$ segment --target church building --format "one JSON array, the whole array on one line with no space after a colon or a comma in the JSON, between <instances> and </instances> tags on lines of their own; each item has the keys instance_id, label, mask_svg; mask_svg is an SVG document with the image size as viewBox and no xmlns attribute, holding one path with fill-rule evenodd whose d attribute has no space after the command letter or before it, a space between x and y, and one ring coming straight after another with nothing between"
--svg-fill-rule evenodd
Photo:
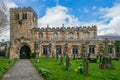
<instances>
[{"instance_id":1,"label":"church building","mask_svg":"<svg viewBox=\"0 0 120 80\"><path fill-rule=\"evenodd\" d=\"M62 26L56 27L56 26L52 28L48 26L47 24L45 28L41 27L39 29L38 24L38 19L37 15L34 10L30 7L26 8L11 8L10 11L10 58L13 59L11 58L29 59L31 56L33 52L39 53L37 54L40 56L47 56L45 55L55 56L56 54L60 55L60 54L64 55L67 54L71 57L74 55L80 57L81 57L85 54L91 56L89 57L94 58L102 54L102 48L104 48L104 40L101 40L97 39L97 26L94 25L90 26L75 26L73 27L69 26L67 27L63 24L60 25ZM114 43L113 41L109 41L108 44L108 52L112 57L116 57L115 52L115 47L113 43Z\"/></svg>"}]
</instances>

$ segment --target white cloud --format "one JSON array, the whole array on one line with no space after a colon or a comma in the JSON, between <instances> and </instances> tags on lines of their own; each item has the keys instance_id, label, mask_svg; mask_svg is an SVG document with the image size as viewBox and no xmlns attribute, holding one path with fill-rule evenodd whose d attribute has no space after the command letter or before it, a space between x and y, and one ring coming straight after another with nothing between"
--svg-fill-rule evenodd
<instances>
[{"instance_id":1,"label":"white cloud","mask_svg":"<svg viewBox=\"0 0 120 80\"><path fill-rule=\"evenodd\" d=\"M43 17L39 19L38 24L39 22L39 26L46 26L48 24L52 26L54 25L55 26L61 26L61 24L70 25L75 25L79 24L78 17L77 19L74 15L70 15L68 12L68 8L67 8L63 6L55 6L57 7L47 8L46 13Z\"/></svg>"},{"instance_id":2,"label":"white cloud","mask_svg":"<svg viewBox=\"0 0 120 80\"><path fill-rule=\"evenodd\" d=\"M115 4L112 8L106 8L103 10L107 13L104 15L104 18L113 18L119 16L120 16L120 9L119 11L120 7L120 2L119 4Z\"/></svg>"},{"instance_id":3,"label":"white cloud","mask_svg":"<svg viewBox=\"0 0 120 80\"><path fill-rule=\"evenodd\" d=\"M15 3L11 2L7 3L6 4L7 8L10 9L8 8L13 8L18 7Z\"/></svg>"},{"instance_id":4,"label":"white cloud","mask_svg":"<svg viewBox=\"0 0 120 80\"><path fill-rule=\"evenodd\" d=\"M119 11L120 7L120 3L116 3L118 4L114 4L114 6L110 8L106 7L108 8L101 8L100 11L104 14L100 17L104 18L104 20L109 20L109 22L107 23L104 22L103 24L102 22L103 28L102 34L106 34L104 33L109 34L119 34L120 35L119 31L120 33L120 26L119 28L120 22L120 9ZM99 26L99 25L98 24L98 26ZM99 34L100 34L100 33L99 32Z\"/></svg>"},{"instance_id":5,"label":"white cloud","mask_svg":"<svg viewBox=\"0 0 120 80\"><path fill-rule=\"evenodd\" d=\"M50 8L49 7L46 11L46 14L41 18L39 19L39 23L38 21L40 27L42 26L46 26L48 24L52 26L54 25L55 26L61 26L61 24L65 23L63 24L71 26L80 25L97 25L98 33L98 35L111 34L120 34L119 31L120 33L120 26L119 28L120 20L120 4L116 4L114 5L112 6L114 7L108 8L109 7L104 8L100 8L100 9L99 13L102 15L96 15L99 17L104 18L100 21L95 21L83 22L78 20L78 18L73 15L70 15L69 13L69 9L66 7L62 6L58 6ZM85 8L84 7L84 12L89 12L89 10ZM93 6L93 9L95 9L97 8Z\"/></svg>"}]
</instances>

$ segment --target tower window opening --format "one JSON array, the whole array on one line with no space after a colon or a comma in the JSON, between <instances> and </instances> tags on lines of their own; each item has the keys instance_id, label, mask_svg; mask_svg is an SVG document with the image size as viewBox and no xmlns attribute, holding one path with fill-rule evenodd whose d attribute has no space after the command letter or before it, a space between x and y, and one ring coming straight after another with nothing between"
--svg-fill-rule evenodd
<instances>
[{"instance_id":1,"label":"tower window opening","mask_svg":"<svg viewBox=\"0 0 120 80\"><path fill-rule=\"evenodd\" d=\"M27 13L23 13L23 19L27 19Z\"/></svg>"},{"instance_id":2,"label":"tower window opening","mask_svg":"<svg viewBox=\"0 0 120 80\"><path fill-rule=\"evenodd\" d=\"M19 14L15 14L15 19L18 20L19 20Z\"/></svg>"}]
</instances>

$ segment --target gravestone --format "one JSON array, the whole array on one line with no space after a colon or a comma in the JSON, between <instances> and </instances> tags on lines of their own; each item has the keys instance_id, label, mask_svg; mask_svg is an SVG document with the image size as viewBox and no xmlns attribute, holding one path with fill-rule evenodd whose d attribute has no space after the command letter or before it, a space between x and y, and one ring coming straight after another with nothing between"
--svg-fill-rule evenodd
<instances>
[{"instance_id":1,"label":"gravestone","mask_svg":"<svg viewBox=\"0 0 120 80\"><path fill-rule=\"evenodd\" d=\"M58 52L56 52L56 62L58 59Z\"/></svg>"},{"instance_id":2,"label":"gravestone","mask_svg":"<svg viewBox=\"0 0 120 80\"><path fill-rule=\"evenodd\" d=\"M82 50L84 54L83 59L83 72L86 76L87 75L89 74L88 69L88 61L87 50L87 46L88 42L87 40L85 44L82 44L83 50Z\"/></svg>"},{"instance_id":3,"label":"gravestone","mask_svg":"<svg viewBox=\"0 0 120 80\"><path fill-rule=\"evenodd\" d=\"M83 71L85 75L88 75L88 61L87 57L84 57L83 64Z\"/></svg>"},{"instance_id":4,"label":"gravestone","mask_svg":"<svg viewBox=\"0 0 120 80\"><path fill-rule=\"evenodd\" d=\"M109 57L108 50L108 42L110 42L106 39L105 38L104 44L105 48L104 46L104 50L100 60L101 62L99 66L99 68L104 69L104 68L107 69L114 69L114 66L112 64L112 59L110 55Z\"/></svg>"},{"instance_id":5,"label":"gravestone","mask_svg":"<svg viewBox=\"0 0 120 80\"><path fill-rule=\"evenodd\" d=\"M48 46L47 50L48 54L47 53L47 58L50 59L51 53L51 45L53 44L49 43Z\"/></svg>"},{"instance_id":6,"label":"gravestone","mask_svg":"<svg viewBox=\"0 0 120 80\"><path fill-rule=\"evenodd\" d=\"M47 58L50 59L50 53L51 55L50 49L49 47L48 50Z\"/></svg>"},{"instance_id":7,"label":"gravestone","mask_svg":"<svg viewBox=\"0 0 120 80\"><path fill-rule=\"evenodd\" d=\"M39 53L36 53L36 62L39 62Z\"/></svg>"},{"instance_id":8,"label":"gravestone","mask_svg":"<svg viewBox=\"0 0 120 80\"><path fill-rule=\"evenodd\" d=\"M69 70L70 64L70 59L67 53L66 56L66 70Z\"/></svg>"},{"instance_id":9,"label":"gravestone","mask_svg":"<svg viewBox=\"0 0 120 80\"><path fill-rule=\"evenodd\" d=\"M60 58L60 65L63 64L63 55L61 53Z\"/></svg>"}]
</instances>

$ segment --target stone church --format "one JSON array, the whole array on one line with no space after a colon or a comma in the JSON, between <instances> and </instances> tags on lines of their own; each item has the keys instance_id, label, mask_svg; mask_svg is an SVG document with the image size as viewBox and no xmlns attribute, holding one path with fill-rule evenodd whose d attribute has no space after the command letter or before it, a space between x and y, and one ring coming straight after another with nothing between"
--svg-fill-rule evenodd
<instances>
[{"instance_id":1,"label":"stone church","mask_svg":"<svg viewBox=\"0 0 120 80\"><path fill-rule=\"evenodd\" d=\"M57 54L61 54L65 55L66 53L70 56L71 56L75 55L80 57L84 55L85 54L89 55L91 57L95 57L100 55L102 50L101 51L102 45L104 48L104 42L105 41L96 39L97 35L97 26L83 26L67 27L62 24L61 26L57 27L56 26L52 28L47 25L46 28L39 28L38 25L38 19L37 15L33 9L29 7L27 8L11 8L10 11L10 58L13 59L11 58L29 59L33 52L37 52L39 56L43 56L47 55L54 56ZM110 56L115 57L115 48L112 41L109 41L108 46L108 50Z\"/></svg>"}]
</instances>

